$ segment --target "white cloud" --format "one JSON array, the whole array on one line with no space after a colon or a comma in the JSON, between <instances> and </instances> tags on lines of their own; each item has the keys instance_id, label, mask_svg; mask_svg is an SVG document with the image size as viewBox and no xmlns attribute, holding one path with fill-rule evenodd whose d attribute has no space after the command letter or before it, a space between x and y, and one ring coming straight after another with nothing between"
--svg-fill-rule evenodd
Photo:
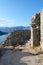
<instances>
[{"instance_id":1,"label":"white cloud","mask_svg":"<svg viewBox=\"0 0 43 65\"><path fill-rule=\"evenodd\" d=\"M0 26L4 26L4 24L2 23L0 23Z\"/></svg>"},{"instance_id":2,"label":"white cloud","mask_svg":"<svg viewBox=\"0 0 43 65\"><path fill-rule=\"evenodd\" d=\"M0 20L5 20L5 18L0 18Z\"/></svg>"},{"instance_id":3,"label":"white cloud","mask_svg":"<svg viewBox=\"0 0 43 65\"><path fill-rule=\"evenodd\" d=\"M15 22L12 20L8 20L4 18L0 18L0 27L11 27L15 26Z\"/></svg>"}]
</instances>

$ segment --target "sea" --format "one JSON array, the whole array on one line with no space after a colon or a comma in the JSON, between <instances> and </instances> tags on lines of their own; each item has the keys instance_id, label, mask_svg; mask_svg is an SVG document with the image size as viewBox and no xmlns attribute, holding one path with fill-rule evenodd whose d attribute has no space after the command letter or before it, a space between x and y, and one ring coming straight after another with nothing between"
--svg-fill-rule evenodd
<instances>
[{"instance_id":1,"label":"sea","mask_svg":"<svg viewBox=\"0 0 43 65\"><path fill-rule=\"evenodd\" d=\"M6 35L1 35L0 38L0 44L1 46L6 39L8 35L9 34L4 34Z\"/></svg>"}]
</instances>

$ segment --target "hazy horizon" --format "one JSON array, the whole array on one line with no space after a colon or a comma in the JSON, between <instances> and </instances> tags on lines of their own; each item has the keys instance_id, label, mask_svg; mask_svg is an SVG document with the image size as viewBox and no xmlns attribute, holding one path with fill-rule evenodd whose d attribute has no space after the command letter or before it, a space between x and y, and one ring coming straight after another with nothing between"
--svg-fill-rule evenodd
<instances>
[{"instance_id":1,"label":"hazy horizon","mask_svg":"<svg viewBox=\"0 0 43 65\"><path fill-rule=\"evenodd\" d=\"M4 27L8 28L17 27L30 27L30 25L28 26L9 26L11 27L7 26L0 26L0 28L3 27L4 29Z\"/></svg>"}]
</instances>

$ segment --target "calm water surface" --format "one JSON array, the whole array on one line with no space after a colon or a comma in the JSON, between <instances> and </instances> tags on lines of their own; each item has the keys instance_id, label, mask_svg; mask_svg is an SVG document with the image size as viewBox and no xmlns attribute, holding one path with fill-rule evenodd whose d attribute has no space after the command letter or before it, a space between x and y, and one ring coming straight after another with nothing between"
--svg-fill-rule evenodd
<instances>
[{"instance_id":1,"label":"calm water surface","mask_svg":"<svg viewBox=\"0 0 43 65\"><path fill-rule=\"evenodd\" d=\"M6 35L4 35L0 36L0 45L5 41L8 35L7 33Z\"/></svg>"}]
</instances>

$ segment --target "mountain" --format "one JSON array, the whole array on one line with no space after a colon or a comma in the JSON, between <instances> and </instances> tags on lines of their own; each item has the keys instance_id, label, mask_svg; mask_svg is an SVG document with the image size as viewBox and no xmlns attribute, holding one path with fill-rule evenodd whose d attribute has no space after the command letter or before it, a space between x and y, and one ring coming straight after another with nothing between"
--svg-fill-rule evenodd
<instances>
[{"instance_id":1,"label":"mountain","mask_svg":"<svg viewBox=\"0 0 43 65\"><path fill-rule=\"evenodd\" d=\"M0 36L3 35L8 34L5 32L0 31Z\"/></svg>"},{"instance_id":2,"label":"mountain","mask_svg":"<svg viewBox=\"0 0 43 65\"><path fill-rule=\"evenodd\" d=\"M30 29L29 25L28 27L21 26L17 26L15 27L0 27L0 31L9 33L13 31L14 30L29 30Z\"/></svg>"}]
</instances>

